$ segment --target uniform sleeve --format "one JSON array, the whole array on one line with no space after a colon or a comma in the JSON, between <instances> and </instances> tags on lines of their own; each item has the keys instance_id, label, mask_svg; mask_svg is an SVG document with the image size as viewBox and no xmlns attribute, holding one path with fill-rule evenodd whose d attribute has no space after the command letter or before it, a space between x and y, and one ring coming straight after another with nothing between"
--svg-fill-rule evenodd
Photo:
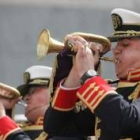
<instances>
[{"instance_id":1,"label":"uniform sleeve","mask_svg":"<svg viewBox=\"0 0 140 140\"><path fill-rule=\"evenodd\" d=\"M51 135L60 136L81 136L85 135L85 136L89 135L94 134L94 124L95 118L93 114L92 114L90 110L86 109L78 113L75 112L74 109L77 99L76 92L77 92L79 88L73 89L66 89L59 86L56 90L52 104L46 112L45 114L44 123L44 130Z\"/></svg>"},{"instance_id":2,"label":"uniform sleeve","mask_svg":"<svg viewBox=\"0 0 140 140\"><path fill-rule=\"evenodd\" d=\"M62 80L59 85L57 87L51 103L51 105L54 109L62 111L69 111L73 109L74 109L77 99L76 92L78 91L79 87L71 89L69 89L62 87Z\"/></svg>"},{"instance_id":3,"label":"uniform sleeve","mask_svg":"<svg viewBox=\"0 0 140 140\"><path fill-rule=\"evenodd\" d=\"M131 103L127 102L121 95L117 94L117 92L111 87L106 82L102 77L98 76L97 76L88 80L80 89L77 94L78 98L98 117L99 117L102 122L112 131L120 136L129 137L129 136L138 137L140 136L140 99Z\"/></svg>"},{"instance_id":4,"label":"uniform sleeve","mask_svg":"<svg viewBox=\"0 0 140 140\"><path fill-rule=\"evenodd\" d=\"M31 140L27 134L22 131L17 131L13 133L8 136L6 140Z\"/></svg>"},{"instance_id":5,"label":"uniform sleeve","mask_svg":"<svg viewBox=\"0 0 140 140\"><path fill-rule=\"evenodd\" d=\"M129 103L125 100L123 98L121 95L113 94L115 95L107 95L97 107L94 111L97 116L112 130L116 133L125 137L125 136L129 137L130 136L136 137L140 137L140 101L140 97L138 100L131 103Z\"/></svg>"},{"instance_id":6,"label":"uniform sleeve","mask_svg":"<svg viewBox=\"0 0 140 140\"><path fill-rule=\"evenodd\" d=\"M10 117L6 116L5 116L1 118L0 121L0 139L3 140L30 140L30 139L18 126Z\"/></svg>"}]
</instances>

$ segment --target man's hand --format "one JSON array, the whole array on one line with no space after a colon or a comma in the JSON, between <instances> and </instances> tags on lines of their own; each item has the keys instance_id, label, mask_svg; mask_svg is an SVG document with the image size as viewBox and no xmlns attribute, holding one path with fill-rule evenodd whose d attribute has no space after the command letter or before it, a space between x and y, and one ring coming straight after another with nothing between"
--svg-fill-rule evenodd
<instances>
[{"instance_id":1,"label":"man's hand","mask_svg":"<svg viewBox=\"0 0 140 140\"><path fill-rule=\"evenodd\" d=\"M3 103L4 102L0 101L0 118L4 117L6 114L5 108Z\"/></svg>"},{"instance_id":2,"label":"man's hand","mask_svg":"<svg viewBox=\"0 0 140 140\"><path fill-rule=\"evenodd\" d=\"M9 99L4 97L0 97L0 101L3 105L5 109L12 109L16 103L21 99L19 98Z\"/></svg>"},{"instance_id":3,"label":"man's hand","mask_svg":"<svg viewBox=\"0 0 140 140\"><path fill-rule=\"evenodd\" d=\"M75 75L77 72L79 77L80 77L87 71L91 69L95 70L95 67L99 61L99 57L100 57L99 55L101 50L101 46L100 48L99 44L92 42L94 43L88 42L83 38L79 36L73 36L69 35L65 38L68 40L71 42L72 42L73 47L73 51L76 52L76 56L73 67L75 68L71 69L75 71Z\"/></svg>"},{"instance_id":4,"label":"man's hand","mask_svg":"<svg viewBox=\"0 0 140 140\"><path fill-rule=\"evenodd\" d=\"M65 39L71 42L72 48L76 55L73 61L73 66L69 74L69 75L65 81L64 84L65 87L70 87L68 88L80 86L80 79L83 75L83 74L89 70L95 70L95 66L98 64L100 55L99 57L99 55L101 50L101 47L95 43L88 42L83 38L79 36L73 35L67 35Z\"/></svg>"},{"instance_id":5,"label":"man's hand","mask_svg":"<svg viewBox=\"0 0 140 140\"><path fill-rule=\"evenodd\" d=\"M8 109L12 109L17 102L18 100L19 102L19 98L11 99L6 98L4 97L0 97L0 118L6 115L6 111L4 110Z\"/></svg>"}]
</instances>

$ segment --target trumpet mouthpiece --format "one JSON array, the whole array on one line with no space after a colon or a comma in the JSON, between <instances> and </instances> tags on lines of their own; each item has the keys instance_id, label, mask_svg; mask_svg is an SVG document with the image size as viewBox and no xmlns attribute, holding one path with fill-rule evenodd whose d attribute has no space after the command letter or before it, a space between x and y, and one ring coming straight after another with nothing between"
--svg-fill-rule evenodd
<instances>
[{"instance_id":1,"label":"trumpet mouthpiece","mask_svg":"<svg viewBox=\"0 0 140 140\"><path fill-rule=\"evenodd\" d=\"M16 103L25 107L28 105L23 101L19 101Z\"/></svg>"},{"instance_id":2,"label":"trumpet mouthpiece","mask_svg":"<svg viewBox=\"0 0 140 140\"><path fill-rule=\"evenodd\" d=\"M104 61L110 61L108 62L118 63L118 60L113 58L105 57L101 57L100 59Z\"/></svg>"}]
</instances>

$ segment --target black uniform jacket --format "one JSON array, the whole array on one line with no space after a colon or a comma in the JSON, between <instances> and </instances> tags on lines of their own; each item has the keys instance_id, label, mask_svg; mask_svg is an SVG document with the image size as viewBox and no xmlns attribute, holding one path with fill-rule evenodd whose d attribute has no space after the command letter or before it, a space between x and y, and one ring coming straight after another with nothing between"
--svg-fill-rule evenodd
<instances>
[{"instance_id":1,"label":"black uniform jacket","mask_svg":"<svg viewBox=\"0 0 140 140\"><path fill-rule=\"evenodd\" d=\"M48 134L43 132L37 137L35 137L35 130L33 134L32 132L33 135L30 134L32 133L27 133L21 129L18 130L8 135L9 136L5 139L3 140L86 140L89 138L87 137L83 137L85 136L79 137L81 136L77 137L66 137L62 136L62 137L57 136L53 136L49 135Z\"/></svg>"},{"instance_id":2,"label":"black uniform jacket","mask_svg":"<svg viewBox=\"0 0 140 140\"><path fill-rule=\"evenodd\" d=\"M88 109L86 109L78 113L76 113L72 110L73 111L62 112L64 111L58 111L50 107L49 108L46 112L44 120L44 127L45 131L52 135L80 136L83 135L85 136L96 135L99 140L117 140L125 138L133 138L133 140L140 140L140 99L135 96L139 93L139 84L140 83L136 82L135 83L131 83L127 84L128 83L122 83L123 86L118 87L116 91L120 94L107 95L97 107L93 113Z\"/></svg>"},{"instance_id":3,"label":"black uniform jacket","mask_svg":"<svg viewBox=\"0 0 140 140\"><path fill-rule=\"evenodd\" d=\"M35 139L31 139L27 134L22 131L17 131L13 133L8 136L6 140L35 140ZM83 137L64 137L52 136L48 136L48 137L44 139L39 137L39 138L36 139L38 140L86 140L89 138L85 137L81 136Z\"/></svg>"}]
</instances>

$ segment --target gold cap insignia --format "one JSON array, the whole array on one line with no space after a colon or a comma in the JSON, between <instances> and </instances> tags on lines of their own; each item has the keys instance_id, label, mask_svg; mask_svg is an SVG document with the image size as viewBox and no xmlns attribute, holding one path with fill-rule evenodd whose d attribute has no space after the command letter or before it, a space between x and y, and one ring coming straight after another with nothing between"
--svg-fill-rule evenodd
<instances>
[{"instance_id":1,"label":"gold cap insignia","mask_svg":"<svg viewBox=\"0 0 140 140\"><path fill-rule=\"evenodd\" d=\"M112 14L112 20L115 31L116 30L122 26L122 20L120 16L116 14Z\"/></svg>"},{"instance_id":2,"label":"gold cap insignia","mask_svg":"<svg viewBox=\"0 0 140 140\"><path fill-rule=\"evenodd\" d=\"M30 73L26 72L25 72L23 76L24 82L27 83L29 82L30 78Z\"/></svg>"}]
</instances>

